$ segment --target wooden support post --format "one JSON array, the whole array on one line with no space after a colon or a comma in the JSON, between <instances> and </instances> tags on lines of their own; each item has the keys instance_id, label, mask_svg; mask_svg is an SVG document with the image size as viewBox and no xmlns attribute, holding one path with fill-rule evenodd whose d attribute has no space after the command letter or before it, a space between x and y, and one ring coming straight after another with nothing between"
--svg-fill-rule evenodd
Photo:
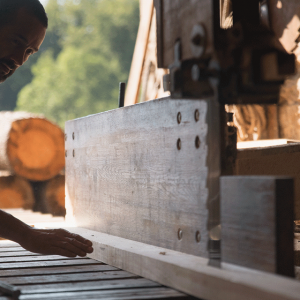
<instances>
[{"instance_id":1,"label":"wooden support post","mask_svg":"<svg viewBox=\"0 0 300 300\"><path fill-rule=\"evenodd\" d=\"M153 13L153 0L140 0L141 10L141 21L139 26L137 38L133 56L129 77L125 97L125 106L133 105L137 103L138 96L144 60L147 48L148 39L149 35L151 22Z\"/></svg>"},{"instance_id":2,"label":"wooden support post","mask_svg":"<svg viewBox=\"0 0 300 300\"><path fill-rule=\"evenodd\" d=\"M293 210L293 180L290 178L285 178L266 176L226 176L221 178L221 213L222 235L222 262L226 262L246 267L279 274L287 276L294 277L294 263Z\"/></svg>"}]
</instances>

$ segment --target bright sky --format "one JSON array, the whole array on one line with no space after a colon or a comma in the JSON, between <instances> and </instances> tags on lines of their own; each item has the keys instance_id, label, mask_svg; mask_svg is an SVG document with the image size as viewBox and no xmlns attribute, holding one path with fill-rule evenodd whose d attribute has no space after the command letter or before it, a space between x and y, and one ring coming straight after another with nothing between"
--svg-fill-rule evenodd
<instances>
[{"instance_id":1,"label":"bright sky","mask_svg":"<svg viewBox=\"0 0 300 300\"><path fill-rule=\"evenodd\" d=\"M48 0L40 0L41 3L45 6L47 4Z\"/></svg>"}]
</instances>

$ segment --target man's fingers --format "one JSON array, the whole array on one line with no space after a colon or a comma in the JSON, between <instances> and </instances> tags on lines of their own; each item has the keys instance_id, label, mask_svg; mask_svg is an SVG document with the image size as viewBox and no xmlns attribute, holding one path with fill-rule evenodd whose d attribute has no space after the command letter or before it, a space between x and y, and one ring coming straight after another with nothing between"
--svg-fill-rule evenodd
<instances>
[{"instance_id":1,"label":"man's fingers","mask_svg":"<svg viewBox=\"0 0 300 300\"><path fill-rule=\"evenodd\" d=\"M86 256L86 255L88 251L82 247L78 247L71 239L67 238L66 237L64 241L59 241L55 242L55 246L66 250L76 254L77 255L82 257Z\"/></svg>"},{"instance_id":2,"label":"man's fingers","mask_svg":"<svg viewBox=\"0 0 300 300\"><path fill-rule=\"evenodd\" d=\"M73 238L89 246L92 246L92 242L89 240L88 240L77 234L75 234L63 229L56 229L55 231L59 236L64 237Z\"/></svg>"},{"instance_id":3,"label":"man's fingers","mask_svg":"<svg viewBox=\"0 0 300 300\"><path fill-rule=\"evenodd\" d=\"M84 251L87 253L92 253L93 249L92 247L88 245L81 242L74 238L66 238L68 242Z\"/></svg>"},{"instance_id":4,"label":"man's fingers","mask_svg":"<svg viewBox=\"0 0 300 300\"><path fill-rule=\"evenodd\" d=\"M75 239L79 241L84 244L89 245L87 246L92 246L92 242L91 241L86 239L79 235L73 233L67 232L69 234L65 236L67 236L67 237Z\"/></svg>"},{"instance_id":5,"label":"man's fingers","mask_svg":"<svg viewBox=\"0 0 300 300\"><path fill-rule=\"evenodd\" d=\"M66 256L64 257L74 258L78 255L77 254L67 249L58 247L53 247L50 249L51 253L55 253L55 255Z\"/></svg>"}]
</instances>

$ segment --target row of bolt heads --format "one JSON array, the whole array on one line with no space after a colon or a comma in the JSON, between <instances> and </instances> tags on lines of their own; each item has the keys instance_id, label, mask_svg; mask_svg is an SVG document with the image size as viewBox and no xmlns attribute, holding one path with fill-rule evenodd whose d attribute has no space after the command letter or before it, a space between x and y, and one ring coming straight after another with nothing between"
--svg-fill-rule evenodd
<instances>
[{"instance_id":1,"label":"row of bolt heads","mask_svg":"<svg viewBox=\"0 0 300 300\"><path fill-rule=\"evenodd\" d=\"M72 135L72 139L75 140L75 134L73 131ZM75 150L73 150L72 153L73 157L75 157ZM65 157L67 157L68 156L67 149L65 152ZM65 141L67 141L67 134L65 134Z\"/></svg>"},{"instance_id":2,"label":"row of bolt heads","mask_svg":"<svg viewBox=\"0 0 300 300\"><path fill-rule=\"evenodd\" d=\"M201 240L201 235L199 231L197 231L195 235L195 239L198 244ZM199 111L200 110L196 109L194 115L195 121L198 122L200 116ZM178 240L182 240L183 236L183 231L180 229L179 229L177 234ZM198 149L200 146L200 140L199 136L196 136L195 143L196 148ZM178 124L180 124L182 120L182 116L180 112L178 112L177 116L177 120ZM181 141L180 137L177 141L177 149L180 150L181 148Z\"/></svg>"},{"instance_id":3,"label":"row of bolt heads","mask_svg":"<svg viewBox=\"0 0 300 300\"><path fill-rule=\"evenodd\" d=\"M200 146L201 142L199 136L196 136L195 141L195 147L198 149ZM199 120L200 114L198 109L196 109L194 115L195 121L198 122ZM181 112L178 112L177 116L177 120L178 124L180 124L182 120L182 117ZM177 149L180 150L181 150L182 145L180 137L177 141Z\"/></svg>"},{"instance_id":4,"label":"row of bolt heads","mask_svg":"<svg viewBox=\"0 0 300 300\"><path fill-rule=\"evenodd\" d=\"M199 136L196 136L195 141L195 147L198 149L200 147L201 143ZM182 143L180 138L178 138L177 143L177 149L180 150L181 150L182 146Z\"/></svg>"},{"instance_id":5,"label":"row of bolt heads","mask_svg":"<svg viewBox=\"0 0 300 300\"><path fill-rule=\"evenodd\" d=\"M73 131L72 136L73 141L75 138L75 133ZM65 134L65 141L67 141L67 134Z\"/></svg>"},{"instance_id":6,"label":"row of bolt heads","mask_svg":"<svg viewBox=\"0 0 300 300\"><path fill-rule=\"evenodd\" d=\"M201 239L201 236L200 231L197 231L195 235L195 239L197 243L200 243ZM182 240L183 237L183 233L182 229L178 229L177 235L178 239L178 240Z\"/></svg>"},{"instance_id":7,"label":"row of bolt heads","mask_svg":"<svg viewBox=\"0 0 300 300\"><path fill-rule=\"evenodd\" d=\"M194 115L196 123L197 122L199 121L200 114L198 109L196 109ZM199 148L201 143L200 140L199 136L196 136L195 143L195 145L197 149ZM182 119L182 116L180 112L178 112L177 116L177 120L178 124L180 124ZM181 141L180 137L177 141L177 149L180 150L181 148ZM73 131L72 136L73 141L75 138L75 134ZM65 141L67 141L67 134L65 134ZM75 150L73 150L73 157L75 157ZM65 155L67 158L67 152L66 150Z\"/></svg>"},{"instance_id":8,"label":"row of bolt heads","mask_svg":"<svg viewBox=\"0 0 300 300\"><path fill-rule=\"evenodd\" d=\"M194 115L195 121L198 122L200 117L200 114L198 109L196 109ZM177 116L177 120L178 124L180 124L182 120L182 117L181 112L178 112Z\"/></svg>"}]
</instances>

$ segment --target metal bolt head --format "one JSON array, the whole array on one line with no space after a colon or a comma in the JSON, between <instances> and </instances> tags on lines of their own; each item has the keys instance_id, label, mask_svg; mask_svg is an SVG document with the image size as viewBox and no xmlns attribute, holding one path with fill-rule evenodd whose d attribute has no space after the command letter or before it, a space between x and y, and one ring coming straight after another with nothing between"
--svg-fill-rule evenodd
<instances>
[{"instance_id":1,"label":"metal bolt head","mask_svg":"<svg viewBox=\"0 0 300 300\"><path fill-rule=\"evenodd\" d=\"M195 121L198 122L199 120L200 114L198 109L195 110L194 118L195 116Z\"/></svg>"},{"instance_id":2,"label":"metal bolt head","mask_svg":"<svg viewBox=\"0 0 300 300\"><path fill-rule=\"evenodd\" d=\"M197 46L200 46L202 42L202 35L199 34L201 33L196 33L193 37L192 35L192 39L191 39L193 44Z\"/></svg>"},{"instance_id":3,"label":"metal bolt head","mask_svg":"<svg viewBox=\"0 0 300 300\"><path fill-rule=\"evenodd\" d=\"M72 135L73 141L75 138L75 133L73 131Z\"/></svg>"},{"instance_id":4,"label":"metal bolt head","mask_svg":"<svg viewBox=\"0 0 300 300\"><path fill-rule=\"evenodd\" d=\"M177 120L178 124L180 124L182 119L181 113L179 111L177 115Z\"/></svg>"},{"instance_id":5,"label":"metal bolt head","mask_svg":"<svg viewBox=\"0 0 300 300\"><path fill-rule=\"evenodd\" d=\"M183 231L180 229L178 229L178 234L177 232L178 240L182 240L183 235Z\"/></svg>"},{"instance_id":6,"label":"metal bolt head","mask_svg":"<svg viewBox=\"0 0 300 300\"><path fill-rule=\"evenodd\" d=\"M195 24L192 30L190 41L191 41L190 46L193 54L195 58L199 58L203 56L205 52L206 48L206 31L204 25L200 24Z\"/></svg>"},{"instance_id":7,"label":"metal bolt head","mask_svg":"<svg viewBox=\"0 0 300 300\"><path fill-rule=\"evenodd\" d=\"M177 149L180 150L181 150L181 141L180 137L177 141Z\"/></svg>"},{"instance_id":8,"label":"metal bolt head","mask_svg":"<svg viewBox=\"0 0 300 300\"><path fill-rule=\"evenodd\" d=\"M67 157L67 149L65 152L65 157Z\"/></svg>"},{"instance_id":9,"label":"metal bolt head","mask_svg":"<svg viewBox=\"0 0 300 300\"><path fill-rule=\"evenodd\" d=\"M200 243L201 239L201 236L200 231L197 231L195 237L197 243Z\"/></svg>"},{"instance_id":10,"label":"metal bolt head","mask_svg":"<svg viewBox=\"0 0 300 300\"><path fill-rule=\"evenodd\" d=\"M198 149L200 146L201 142L199 136L196 136L195 143L195 147Z\"/></svg>"},{"instance_id":11,"label":"metal bolt head","mask_svg":"<svg viewBox=\"0 0 300 300\"><path fill-rule=\"evenodd\" d=\"M75 150L73 148L73 157L75 157Z\"/></svg>"}]
</instances>

